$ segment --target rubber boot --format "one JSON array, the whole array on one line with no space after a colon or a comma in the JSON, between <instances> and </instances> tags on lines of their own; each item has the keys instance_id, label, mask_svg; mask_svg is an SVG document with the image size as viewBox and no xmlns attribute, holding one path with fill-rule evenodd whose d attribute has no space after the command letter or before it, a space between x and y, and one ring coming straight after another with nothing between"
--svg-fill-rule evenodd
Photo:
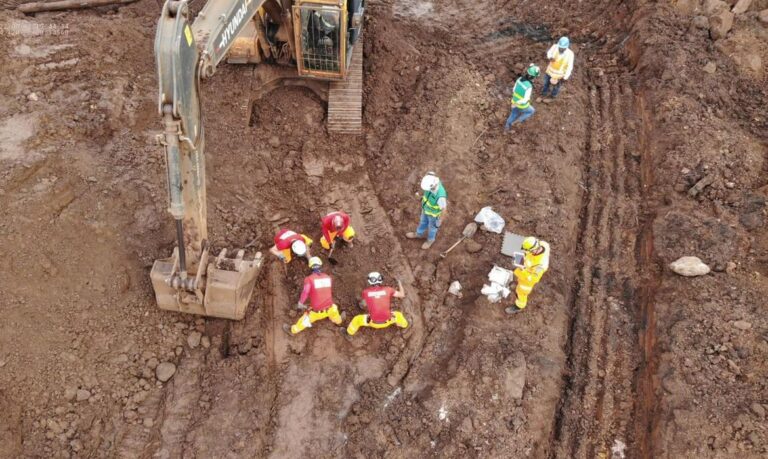
<instances>
[{"instance_id":1,"label":"rubber boot","mask_svg":"<svg viewBox=\"0 0 768 459\"><path fill-rule=\"evenodd\" d=\"M287 334L290 336L293 336L290 325L286 324L283 324L282 326L282 330Z\"/></svg>"},{"instance_id":2,"label":"rubber boot","mask_svg":"<svg viewBox=\"0 0 768 459\"><path fill-rule=\"evenodd\" d=\"M425 237L423 236L419 236L417 233L413 232L410 232L406 233L406 238L411 239L420 239Z\"/></svg>"},{"instance_id":3,"label":"rubber boot","mask_svg":"<svg viewBox=\"0 0 768 459\"><path fill-rule=\"evenodd\" d=\"M505 311L507 314L512 315L523 311L523 309L518 308L518 307L514 305L509 307L508 306L505 310Z\"/></svg>"},{"instance_id":4,"label":"rubber boot","mask_svg":"<svg viewBox=\"0 0 768 459\"><path fill-rule=\"evenodd\" d=\"M430 248L434 243L434 239L433 241L429 241L429 240L425 242L424 242L422 246L421 247L422 250L426 250Z\"/></svg>"}]
</instances>

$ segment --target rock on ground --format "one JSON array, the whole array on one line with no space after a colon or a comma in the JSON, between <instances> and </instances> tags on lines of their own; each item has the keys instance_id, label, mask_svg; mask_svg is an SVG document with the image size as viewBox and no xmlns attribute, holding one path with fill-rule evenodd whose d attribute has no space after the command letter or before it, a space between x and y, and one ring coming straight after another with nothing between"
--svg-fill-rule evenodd
<instances>
[{"instance_id":1,"label":"rock on ground","mask_svg":"<svg viewBox=\"0 0 768 459\"><path fill-rule=\"evenodd\" d=\"M697 257L690 256L686 256L680 258L669 265L670 269L677 274L687 277L694 277L708 274L710 272L710 268Z\"/></svg>"},{"instance_id":2,"label":"rock on ground","mask_svg":"<svg viewBox=\"0 0 768 459\"><path fill-rule=\"evenodd\" d=\"M505 377L504 386L510 396L517 400L522 399L526 378L526 373L527 369L525 359L522 353L516 353L512 358L509 363Z\"/></svg>"},{"instance_id":3,"label":"rock on ground","mask_svg":"<svg viewBox=\"0 0 768 459\"><path fill-rule=\"evenodd\" d=\"M741 14L747 11L751 5L752 1L753 0L738 0L738 1L734 7L733 6L732 12L735 14Z\"/></svg>"},{"instance_id":4,"label":"rock on ground","mask_svg":"<svg viewBox=\"0 0 768 459\"><path fill-rule=\"evenodd\" d=\"M740 321L735 321L733 324L734 327L740 330L745 331L751 329L752 325L751 323L743 320L738 320Z\"/></svg>"},{"instance_id":5,"label":"rock on ground","mask_svg":"<svg viewBox=\"0 0 768 459\"><path fill-rule=\"evenodd\" d=\"M724 38L731 29L734 21L734 15L732 12L725 10L714 15L709 18L710 30L710 35L713 40Z\"/></svg>"},{"instance_id":6,"label":"rock on ground","mask_svg":"<svg viewBox=\"0 0 768 459\"><path fill-rule=\"evenodd\" d=\"M193 331L188 335L187 339L187 343L190 348L193 349L197 348L200 344L202 336L202 334L201 333L197 331Z\"/></svg>"},{"instance_id":7,"label":"rock on ground","mask_svg":"<svg viewBox=\"0 0 768 459\"><path fill-rule=\"evenodd\" d=\"M166 382L175 374L176 368L175 364L168 362L162 362L157 366L155 371L157 379L162 382Z\"/></svg>"}]
</instances>

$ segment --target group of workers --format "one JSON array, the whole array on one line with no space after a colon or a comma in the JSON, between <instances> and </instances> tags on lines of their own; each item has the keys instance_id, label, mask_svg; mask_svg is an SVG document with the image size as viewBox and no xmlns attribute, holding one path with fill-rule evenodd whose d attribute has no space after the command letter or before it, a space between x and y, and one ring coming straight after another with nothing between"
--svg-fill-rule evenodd
<instances>
[{"instance_id":1,"label":"group of workers","mask_svg":"<svg viewBox=\"0 0 768 459\"><path fill-rule=\"evenodd\" d=\"M311 255L310 248L313 242L309 236L287 229L280 229L275 236L270 252L285 263L290 263L294 256L306 258L312 273L304 279L303 288L296 308L305 312L293 326L285 324L282 329L293 336L310 327L316 322L327 318L336 325L342 325L344 318L333 298L333 277L322 271L323 263L319 257ZM366 313L356 315L342 331L350 336L355 335L362 326L378 329L394 325L405 329L410 325L401 311L392 310L392 298L402 299L406 296L402 284L398 279L398 290L384 285L382 273L374 271L367 275L368 288L363 289L359 305ZM520 312L526 307L528 296L549 267L550 248L548 243L531 236L524 239L521 245L523 259L514 271L516 283L514 304L504 310L509 314ZM404 235L409 239L427 238L421 248L427 250L433 245L447 208L447 193L439 177L433 172L428 172L421 180L422 191L420 219L417 229ZM341 243L351 247L356 234L351 224L349 215L341 211L334 211L321 218L322 235L320 240L322 248L329 251L328 258L332 260L331 256L337 244ZM309 307L305 304L309 299Z\"/></svg>"},{"instance_id":2,"label":"group of workers","mask_svg":"<svg viewBox=\"0 0 768 459\"><path fill-rule=\"evenodd\" d=\"M559 93L562 87L572 74L575 56L570 47L570 41L568 37L561 37L558 42L550 47L546 54L549 63L545 72L542 96L554 99ZM531 103L533 91L533 82L540 74L540 67L532 63L516 81L513 90L511 101L512 110L505 124L505 131L510 131L512 125L523 122L534 114L535 110Z\"/></svg>"},{"instance_id":3,"label":"group of workers","mask_svg":"<svg viewBox=\"0 0 768 459\"><path fill-rule=\"evenodd\" d=\"M282 229L275 235L273 247L269 251L285 263L290 263L294 255L306 258L312 273L304 279L302 291L297 306L299 310L305 311L296 323L290 326L286 323L283 327L285 332L294 335L310 327L313 323L327 318L336 325L342 325L344 318L333 298L333 278L322 270L323 262L319 257L311 255L310 248L313 242L309 236L287 229ZM392 298L405 298L404 288L398 279L398 290L383 285L383 275L378 272L370 272L367 277L368 288L364 289L358 306L368 312L356 315L342 332L350 336L355 335L361 327L384 328L395 325L401 328L407 328L409 324L402 312L391 310ZM334 211L321 219L322 235L320 240L322 248L329 251L329 259L338 242L351 246L356 232L351 225L349 215L341 211ZM306 304L309 299L309 308Z\"/></svg>"}]
</instances>

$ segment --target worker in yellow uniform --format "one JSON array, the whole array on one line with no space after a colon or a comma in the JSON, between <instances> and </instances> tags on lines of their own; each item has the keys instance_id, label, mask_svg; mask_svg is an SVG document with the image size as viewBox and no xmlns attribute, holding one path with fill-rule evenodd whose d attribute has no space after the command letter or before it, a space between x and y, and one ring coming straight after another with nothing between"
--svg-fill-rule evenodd
<instances>
[{"instance_id":1,"label":"worker in yellow uniform","mask_svg":"<svg viewBox=\"0 0 768 459\"><path fill-rule=\"evenodd\" d=\"M549 64L546 70L544 84L542 91L542 96L547 97L551 87L550 97L555 98L561 89L565 81L569 79L573 70L574 60L574 55L573 51L569 49L570 42L568 37L561 37L547 52L547 57L549 60Z\"/></svg>"},{"instance_id":2,"label":"worker in yellow uniform","mask_svg":"<svg viewBox=\"0 0 768 459\"><path fill-rule=\"evenodd\" d=\"M287 324L283 324L283 330L290 335L295 335L299 333L304 329L312 327L315 322L328 318L332 322L337 325L341 325L345 315L339 313L338 306L334 303L332 290L333 286L333 280L330 275L321 272L322 262L319 257L312 257L309 261L309 266L313 273L305 278L301 295L297 307L300 310L306 310L305 300L310 299L310 309L304 313L294 325L290 326Z\"/></svg>"},{"instance_id":3,"label":"worker in yellow uniform","mask_svg":"<svg viewBox=\"0 0 768 459\"><path fill-rule=\"evenodd\" d=\"M533 288L540 280L549 267L550 247L548 243L531 236L524 239L521 245L524 255L523 266L515 269L514 274L517 283L515 292L516 296L515 305L505 309L505 313L512 314L522 311L526 307L527 303L528 297Z\"/></svg>"},{"instance_id":4,"label":"worker in yellow uniform","mask_svg":"<svg viewBox=\"0 0 768 459\"><path fill-rule=\"evenodd\" d=\"M383 276L378 272L372 272L368 274L368 283L370 287L363 290L360 307L367 310L368 314L361 314L354 317L347 328L346 333L351 336L356 334L361 327L368 327L376 329L386 328L392 325L395 325L401 328L406 328L410 325L401 311L391 311L391 304L392 298L396 298L401 299L405 297L405 292L401 282L398 279L398 290L383 285Z\"/></svg>"}]
</instances>

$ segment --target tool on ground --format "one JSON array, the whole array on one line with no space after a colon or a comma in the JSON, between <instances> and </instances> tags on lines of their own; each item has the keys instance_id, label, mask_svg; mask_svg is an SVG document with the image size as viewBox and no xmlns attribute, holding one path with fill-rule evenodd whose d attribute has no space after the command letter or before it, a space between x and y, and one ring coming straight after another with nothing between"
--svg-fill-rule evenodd
<instances>
[{"instance_id":1,"label":"tool on ground","mask_svg":"<svg viewBox=\"0 0 768 459\"><path fill-rule=\"evenodd\" d=\"M362 90L362 44L358 43L363 24L364 2L360 0L341 0L337 2L304 0L209 0L196 16L186 0L166 0L157 24L154 50L159 87L158 110L164 129L157 139L164 149L169 197L169 211L175 222L178 243L171 257L156 261L150 274L158 305L161 309L232 319L243 319L263 261L259 252L253 260L244 259L245 252L240 249L234 259L225 258L226 250L214 257L209 244L207 232L205 150L201 83L212 77L220 63L255 64L253 84L241 81L239 86L257 88L248 105L248 110L254 111L253 101L282 86L303 86L313 91L328 104L327 128L329 132L361 134Z\"/></svg>"},{"instance_id":2,"label":"tool on ground","mask_svg":"<svg viewBox=\"0 0 768 459\"><path fill-rule=\"evenodd\" d=\"M441 258L445 258L449 252L450 252L463 241L468 238L473 237L476 232L478 228L478 224L474 222L470 222L472 223L467 224L464 229L462 233L462 237L448 249L440 254Z\"/></svg>"},{"instance_id":3,"label":"tool on ground","mask_svg":"<svg viewBox=\"0 0 768 459\"><path fill-rule=\"evenodd\" d=\"M338 264L338 260L332 256L336 247L336 241L334 241L331 248L329 252L328 259L329 263L334 266Z\"/></svg>"}]
</instances>

